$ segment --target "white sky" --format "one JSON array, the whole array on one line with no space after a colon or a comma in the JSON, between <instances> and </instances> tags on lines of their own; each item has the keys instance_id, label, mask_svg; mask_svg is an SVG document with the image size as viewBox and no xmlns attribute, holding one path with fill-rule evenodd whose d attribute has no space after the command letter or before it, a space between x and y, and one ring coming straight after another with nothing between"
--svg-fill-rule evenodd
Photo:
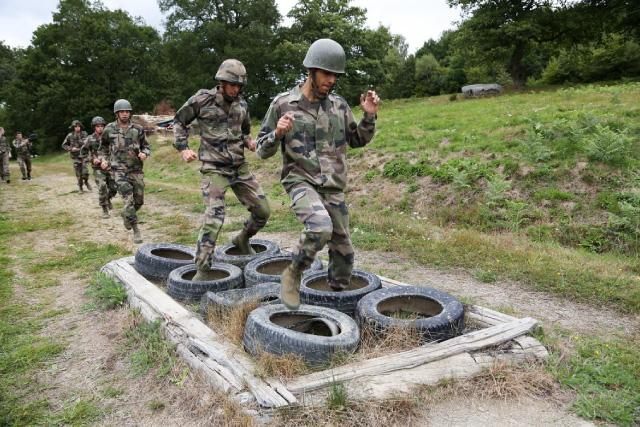
<instances>
[{"instance_id":1,"label":"white sky","mask_svg":"<svg viewBox=\"0 0 640 427\"><path fill-rule=\"evenodd\" d=\"M409 52L413 53L429 38L437 39L443 31L454 27L453 23L460 20L459 10L449 8L444 0L353 0L352 4L367 9L368 26L374 28L381 24L390 28L392 33L404 36L409 46ZM0 0L0 40L12 47L25 47L30 44L33 31L40 25L51 22L53 12L57 10L58 0ZM122 8L134 16L140 16L147 24L156 27L162 34L164 17L158 8L157 0L101 0L108 9ZM276 0L281 13L284 17L292 6L296 4L297 0Z\"/></svg>"}]
</instances>

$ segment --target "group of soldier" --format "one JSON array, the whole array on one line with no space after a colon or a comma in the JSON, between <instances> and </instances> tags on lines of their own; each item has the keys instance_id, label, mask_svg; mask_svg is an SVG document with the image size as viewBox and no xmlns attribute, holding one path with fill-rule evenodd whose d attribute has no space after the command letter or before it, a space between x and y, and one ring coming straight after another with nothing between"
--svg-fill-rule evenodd
<instances>
[{"instance_id":1,"label":"group of soldier","mask_svg":"<svg viewBox=\"0 0 640 427\"><path fill-rule=\"evenodd\" d=\"M225 193L230 188L250 213L242 229L232 240L242 254L254 254L249 239L265 226L270 216L270 208L264 192L249 168L244 155L245 148L256 153L261 160L270 157L280 150L282 154L281 183L291 199L290 209L304 228L292 255L292 261L282 273L281 300L291 310L300 305L299 290L302 272L311 264L319 251L328 246L328 285L339 292L348 287L354 262L354 252L349 233L349 215L344 192L347 180L346 147L362 147L372 141L380 99L371 89L359 99L364 116L357 122L346 100L331 92L339 76L345 73L346 57L341 45L330 39L318 39L308 48L303 64L308 72L304 82L274 98L263 120L256 140L252 139L248 106L241 93L247 81L245 67L239 60L227 59L221 64L215 76L219 84L213 89L200 89L178 110L174 119L175 146L185 163L200 159L201 185L205 211L197 242L195 260L197 268L193 281L209 280L217 276L210 268L211 259L225 216ZM126 228L133 231L133 242L142 243L137 214L144 201L143 163L151 153L142 127L131 122L132 106L127 100L121 99L114 103L115 121L109 124L101 117L92 118L92 135L85 134L79 121L73 121L62 146L71 155L79 189L91 189L88 179L87 162L92 165L104 218L108 218L112 198L119 192L125 201L122 216ZM197 153L188 147L189 126L195 119L198 123L201 142ZM30 163L26 175L30 180ZM0 136L0 151L4 141Z\"/></svg>"},{"instance_id":2,"label":"group of soldier","mask_svg":"<svg viewBox=\"0 0 640 427\"><path fill-rule=\"evenodd\" d=\"M22 180L31 180L32 164L31 160L32 156L32 142L33 138L23 138L22 131L17 131L12 144L16 151L17 158L22 176ZM5 131L3 127L0 127L0 170L2 181L8 184L10 183L10 175L9 162L11 158L11 148L4 135Z\"/></svg>"}]
</instances>

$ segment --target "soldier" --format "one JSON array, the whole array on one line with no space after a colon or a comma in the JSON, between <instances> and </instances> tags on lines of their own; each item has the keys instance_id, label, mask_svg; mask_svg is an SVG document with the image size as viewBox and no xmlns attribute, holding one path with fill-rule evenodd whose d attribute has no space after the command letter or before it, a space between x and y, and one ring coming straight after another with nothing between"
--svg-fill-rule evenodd
<instances>
[{"instance_id":1,"label":"soldier","mask_svg":"<svg viewBox=\"0 0 640 427\"><path fill-rule=\"evenodd\" d=\"M3 182L4 180L8 185L10 182L10 176L9 161L11 157L11 149L4 136L5 131L3 127L0 127L0 171Z\"/></svg>"},{"instance_id":2,"label":"soldier","mask_svg":"<svg viewBox=\"0 0 640 427\"><path fill-rule=\"evenodd\" d=\"M107 163L110 155L108 146L100 144L106 122L101 116L95 116L90 123L95 132L87 137L81 149L81 154L87 157L91 163L93 170L96 185L98 189L99 199L99 204L102 208L103 213L101 217L105 219L110 217L109 210L112 209L111 200L117 193L117 187L109 167ZM103 169L102 165L104 160L105 164Z\"/></svg>"},{"instance_id":3,"label":"soldier","mask_svg":"<svg viewBox=\"0 0 640 427\"><path fill-rule=\"evenodd\" d=\"M32 146L31 141L22 138L22 134L19 130L16 134L16 138L12 143L16 150L17 157L22 175L22 180L31 180L31 173L32 169L31 158L31 150Z\"/></svg>"},{"instance_id":4,"label":"soldier","mask_svg":"<svg viewBox=\"0 0 640 427\"><path fill-rule=\"evenodd\" d=\"M120 99L115 102L113 111L116 116L116 120L105 127L101 137L101 145L110 151L109 161L103 160L100 167L104 170L110 166L119 193L124 198L124 207L122 213L124 226L128 230L133 229L133 243L142 243L142 237L138 227L137 212L144 203L144 183L143 162L150 156L151 150L142 127L130 121L132 108L128 100Z\"/></svg>"},{"instance_id":5,"label":"soldier","mask_svg":"<svg viewBox=\"0 0 640 427\"><path fill-rule=\"evenodd\" d=\"M69 127L72 131L66 136L62 144L62 148L70 153L80 193L84 193L83 186L83 181L88 190L92 190L88 180L88 174L87 161L85 155L81 153L81 149L88 134L83 130L83 126L81 122L74 119Z\"/></svg>"},{"instance_id":6,"label":"soldier","mask_svg":"<svg viewBox=\"0 0 640 427\"><path fill-rule=\"evenodd\" d=\"M250 217L244 223L244 228L231 240L243 254L251 254L255 253L249 242L250 237L264 227L270 215L270 209L264 193L249 169L244 156L244 148L255 151L256 146L250 135L250 120L247 103L239 93L246 82L246 69L240 61L233 59L226 59L220 66L214 78L221 83L213 90L201 89L184 104L175 115L174 124L175 139L174 146L181 154L182 159L188 163L198 158L201 162L201 187L206 208L202 226L198 237L195 261L198 270L193 280L207 280L210 275L209 265L219 232L223 224L225 215L224 197L228 188L232 189L238 199L250 212ZM188 147L188 125L197 118L200 131L201 141L198 155Z\"/></svg>"},{"instance_id":7,"label":"soldier","mask_svg":"<svg viewBox=\"0 0 640 427\"><path fill-rule=\"evenodd\" d=\"M368 91L366 95L361 95L360 104L365 116L357 123L345 99L330 93L339 75L345 72L345 54L343 48L336 42L330 39L319 39L310 46L303 63L308 72L305 82L278 96L273 100L262 123L257 142L257 153L260 158L268 158L281 148L283 159L281 181L291 200L291 209L304 227L299 243L294 250L292 263L284 270L282 276L281 299L289 309L296 309L300 304L299 289L301 274L313 261L317 252L328 243L329 253L328 281L331 288L337 291L343 290L349 285L354 259L354 253L349 232L349 217L344 192L347 179L346 146L361 147L370 142L374 135L379 99L375 91Z\"/></svg>"}]
</instances>

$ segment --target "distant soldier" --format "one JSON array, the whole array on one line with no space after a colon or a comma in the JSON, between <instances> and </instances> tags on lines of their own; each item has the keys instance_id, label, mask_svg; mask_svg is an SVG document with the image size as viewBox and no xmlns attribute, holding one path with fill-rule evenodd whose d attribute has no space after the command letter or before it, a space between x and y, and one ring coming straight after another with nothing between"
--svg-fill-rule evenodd
<instances>
[{"instance_id":1,"label":"distant soldier","mask_svg":"<svg viewBox=\"0 0 640 427\"><path fill-rule=\"evenodd\" d=\"M90 123L95 132L87 137L81 150L81 154L87 157L92 167L96 185L98 189L99 203L103 210L102 218L110 218L109 210L112 209L111 200L117 193L117 187L108 164L110 154L109 150L109 146L101 144L102 135L107 122L100 116L95 116ZM104 161L104 169L102 166Z\"/></svg>"},{"instance_id":2,"label":"distant soldier","mask_svg":"<svg viewBox=\"0 0 640 427\"><path fill-rule=\"evenodd\" d=\"M303 64L308 70L307 81L288 92L278 95L272 102L262 123L257 142L257 153L260 158L268 158L281 149L283 160L281 181L291 200L291 209L304 227L299 243L294 250L292 263L284 270L282 276L281 299L288 308L295 309L300 304L299 291L301 274L313 261L317 253L327 244L329 248L328 285L336 291L344 290L349 284L354 261L354 250L350 239L348 211L344 191L347 181L347 169L346 156L347 146L362 147L371 141L374 135L379 98L374 91L368 91L366 95L361 95L360 104L365 116L357 123L345 99L330 93L339 76L345 72L345 52L338 43L330 39L321 39L314 42L308 50Z\"/></svg>"},{"instance_id":3,"label":"distant soldier","mask_svg":"<svg viewBox=\"0 0 640 427\"><path fill-rule=\"evenodd\" d=\"M62 144L62 148L70 153L80 193L83 193L83 181L89 191L91 187L88 181L88 174L87 161L85 155L81 153L81 148L87 135L86 131L82 130L83 126L81 122L77 120L73 120L69 128L71 132L67 134Z\"/></svg>"},{"instance_id":4,"label":"distant soldier","mask_svg":"<svg viewBox=\"0 0 640 427\"><path fill-rule=\"evenodd\" d=\"M186 102L176 113L174 121L175 142L174 147L179 150L184 161L190 162L198 158L202 162L201 171L201 185L205 207L204 219L198 238L195 262L198 270L193 280L207 280L210 275L209 260L213 253L217 238L225 217L225 205L224 200L227 189L231 188L240 202L247 208L251 215L245 222L242 230L232 240L242 254L254 254L249 239L264 227L270 215L270 209L262 189L249 169L244 156L244 148L255 151L255 144L250 135L250 120L247 103L239 94L246 81L246 69L240 61L233 59L226 59L220 66L214 78L221 83L214 90L201 89ZM198 155L188 147L188 125L197 118L200 131L201 142Z\"/></svg>"},{"instance_id":5,"label":"distant soldier","mask_svg":"<svg viewBox=\"0 0 640 427\"><path fill-rule=\"evenodd\" d=\"M31 162L31 152L32 146L31 142L27 139L23 139L22 134L19 130L16 134L16 138L12 143L16 150L17 157L22 175L22 180L31 180L32 163Z\"/></svg>"},{"instance_id":6,"label":"distant soldier","mask_svg":"<svg viewBox=\"0 0 640 427\"><path fill-rule=\"evenodd\" d=\"M122 213L124 226L128 230L133 229L133 243L139 243L143 241L138 225L137 212L144 203L144 182L143 163L151 153L150 146L145 136L144 129L140 126L131 122L132 107L128 100L120 99L115 102L113 111L116 116L116 121L109 123L105 128L101 137L101 146L108 147L110 154L109 161L103 161L100 167L104 169L110 167L119 192L124 200L124 207Z\"/></svg>"},{"instance_id":7,"label":"distant soldier","mask_svg":"<svg viewBox=\"0 0 640 427\"><path fill-rule=\"evenodd\" d=\"M4 180L8 185L10 182L10 176L9 161L11 157L11 149L4 135L5 131L3 127L0 127L0 171L3 182Z\"/></svg>"}]
</instances>

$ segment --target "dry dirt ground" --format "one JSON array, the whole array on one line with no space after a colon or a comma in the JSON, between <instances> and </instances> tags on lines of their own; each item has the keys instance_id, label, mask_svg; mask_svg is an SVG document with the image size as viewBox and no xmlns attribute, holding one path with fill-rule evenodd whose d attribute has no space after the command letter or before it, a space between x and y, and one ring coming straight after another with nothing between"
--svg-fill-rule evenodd
<instances>
[{"instance_id":1,"label":"dry dirt ground","mask_svg":"<svg viewBox=\"0 0 640 427\"><path fill-rule=\"evenodd\" d=\"M43 289L36 296L17 288L16 295L33 303L47 303L51 309L66 309L66 314L52 318L44 332L68 343L67 349L36 377L38 381L48 386L46 394L54 409L69 405L77 399L88 399L106 410L106 416L99 422L103 425L145 425L184 426L229 424L229 420L221 417L223 397L216 394L199 379L189 375L180 387L169 380L158 380L151 374L141 377L133 376L126 354L122 352L123 333L132 318L127 308L106 312L87 309L88 298L84 294L86 282L74 274L59 278L59 285ZM547 327L558 325L569 330L605 336L613 332L630 332L639 328L639 319L602 309L573 303L544 294L524 290L516 283L480 283L464 272L433 270L388 253L358 252L356 266L396 279L420 285L432 285L461 297L470 298L474 303L496 308L509 307L512 315L537 317ZM107 220L101 220L96 191L80 194L76 192L75 179L68 173L39 174L37 165L32 182L16 180L20 172L12 166L12 191L4 191L3 210L19 209L24 206L24 194L18 189L28 186L39 195L41 214L70 215L75 223L63 233L50 230L38 235L44 254L54 251L56 247L67 244L67 230L73 235L90 241L123 245L133 253L136 248L132 243L130 232L125 232L118 214ZM506 400L457 398L439 403L423 413L412 425L585 425L590 424L567 411L568 399L514 399ZM169 217L180 214L192 218L195 227L200 215L176 212L175 206L155 195L146 195L143 216L158 215ZM296 230L289 233L282 233L260 236L279 242L283 248L291 247L298 234ZM148 222L141 226L145 242L163 242L162 229L152 228ZM31 243L28 238L14 243L16 256ZM116 397L105 397L105 389L120 390ZM18 277L24 277L25 272L17 271Z\"/></svg>"}]
</instances>

